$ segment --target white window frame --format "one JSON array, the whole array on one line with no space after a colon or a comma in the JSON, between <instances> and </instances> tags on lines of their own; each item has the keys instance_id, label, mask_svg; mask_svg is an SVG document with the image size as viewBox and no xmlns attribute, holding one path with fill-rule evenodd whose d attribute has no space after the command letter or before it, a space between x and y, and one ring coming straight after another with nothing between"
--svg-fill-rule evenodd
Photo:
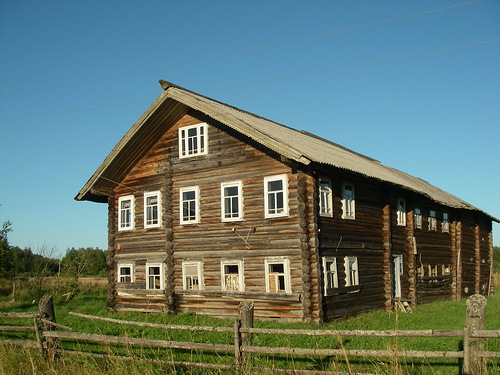
<instances>
[{"instance_id":1,"label":"white window frame","mask_svg":"<svg viewBox=\"0 0 500 375\"><path fill-rule=\"evenodd\" d=\"M223 291L244 291L244 262L241 260L221 260L221 286ZM227 275L235 275L237 280L238 285L238 289L228 289ZM238 274L226 274L226 266L238 266Z\"/></svg>"},{"instance_id":2,"label":"white window frame","mask_svg":"<svg viewBox=\"0 0 500 375\"><path fill-rule=\"evenodd\" d=\"M436 211L434 210L430 210L429 213L429 231L437 231L437 226Z\"/></svg>"},{"instance_id":3,"label":"white window frame","mask_svg":"<svg viewBox=\"0 0 500 375\"><path fill-rule=\"evenodd\" d=\"M414 208L414 216L415 228L418 229L422 229L422 217L421 210L418 208Z\"/></svg>"},{"instance_id":4,"label":"white window frame","mask_svg":"<svg viewBox=\"0 0 500 375\"><path fill-rule=\"evenodd\" d=\"M355 220L355 188L353 184L348 182L344 182L342 186L342 219ZM351 189L347 189L348 186Z\"/></svg>"},{"instance_id":5,"label":"white window frame","mask_svg":"<svg viewBox=\"0 0 500 375\"><path fill-rule=\"evenodd\" d=\"M345 282L346 286L354 286L359 285L359 270L358 257L351 256L347 256L344 258L345 274ZM350 265L352 260L352 267L350 267Z\"/></svg>"},{"instance_id":6,"label":"white window frame","mask_svg":"<svg viewBox=\"0 0 500 375\"><path fill-rule=\"evenodd\" d=\"M398 226L406 226L406 203L404 198L398 198L396 209L397 223Z\"/></svg>"},{"instance_id":7,"label":"white window frame","mask_svg":"<svg viewBox=\"0 0 500 375\"><path fill-rule=\"evenodd\" d=\"M182 261L182 281L184 290L204 290L203 261ZM191 287L195 284L192 281L193 276L196 276L198 283L198 289L194 289ZM188 273L187 271L188 267L193 267L197 268L195 273ZM187 282L190 277L191 283Z\"/></svg>"},{"instance_id":8,"label":"white window frame","mask_svg":"<svg viewBox=\"0 0 500 375\"><path fill-rule=\"evenodd\" d=\"M450 225L449 220L449 216L447 212L443 212L442 228L442 232L445 233L449 233L449 229Z\"/></svg>"},{"instance_id":9,"label":"white window frame","mask_svg":"<svg viewBox=\"0 0 500 375\"><path fill-rule=\"evenodd\" d=\"M318 181L319 208L319 212L320 216L333 217L333 199L332 184L331 179L322 177L320 177Z\"/></svg>"},{"instance_id":10,"label":"white window frame","mask_svg":"<svg viewBox=\"0 0 500 375\"><path fill-rule=\"evenodd\" d=\"M278 257L271 258L265 258L265 277L266 293L291 293L290 263L288 258ZM271 272L270 267L273 265L279 265L279 264L283 265L283 272L280 273L276 272ZM279 278L281 275L283 277L284 285L284 290L279 288ZM274 278L274 285L271 285L270 278L273 275L277 275L278 279Z\"/></svg>"},{"instance_id":11,"label":"white window frame","mask_svg":"<svg viewBox=\"0 0 500 375\"><path fill-rule=\"evenodd\" d=\"M200 198L199 187L197 186L190 187L180 188L179 192L180 212L180 224L196 224L200 222L200 203L199 205ZM184 203L186 202L183 197L184 193L188 193L191 192L195 192L194 205L195 214L194 212L194 218L186 218L184 214Z\"/></svg>"},{"instance_id":12,"label":"white window frame","mask_svg":"<svg viewBox=\"0 0 500 375\"><path fill-rule=\"evenodd\" d=\"M337 257L326 256L322 258L324 286L324 295L327 296L330 294L329 292L331 289L338 288L338 274ZM330 268L328 267L328 263L334 265Z\"/></svg>"},{"instance_id":13,"label":"white window frame","mask_svg":"<svg viewBox=\"0 0 500 375\"><path fill-rule=\"evenodd\" d=\"M270 218L288 216L289 209L288 204L288 179L287 175L283 174L284 175L268 176L264 178L264 200L265 218ZM281 181L282 185L282 190L269 191L269 183L276 181ZM283 208L278 208L276 197L281 194L282 195L283 201ZM274 201L275 205L274 207L270 207L269 202L271 196L275 197Z\"/></svg>"},{"instance_id":14,"label":"white window frame","mask_svg":"<svg viewBox=\"0 0 500 375\"><path fill-rule=\"evenodd\" d=\"M161 227L161 196L160 191L151 191L153 192L148 192L144 194L144 227L148 228ZM153 207L156 206L156 210L157 216L156 222L147 223L154 220L150 216L150 207ZM156 197L157 201L157 205L148 205L148 199L152 197Z\"/></svg>"},{"instance_id":15,"label":"white window frame","mask_svg":"<svg viewBox=\"0 0 500 375\"><path fill-rule=\"evenodd\" d=\"M151 290L163 290L164 288L164 264L162 263L146 263L146 289ZM150 268L154 268L158 267L159 269L159 275L155 273L156 274L150 274ZM159 281L159 287L156 287L156 281L157 277Z\"/></svg>"},{"instance_id":16,"label":"white window frame","mask_svg":"<svg viewBox=\"0 0 500 375\"><path fill-rule=\"evenodd\" d=\"M179 144L179 158L187 158L196 156L201 155L206 155L208 152L208 128L207 123L200 123L198 124L192 125L179 128L178 132ZM189 136L188 132L193 129L196 129L196 134L193 136Z\"/></svg>"},{"instance_id":17,"label":"white window frame","mask_svg":"<svg viewBox=\"0 0 500 375\"><path fill-rule=\"evenodd\" d=\"M221 183L221 219L223 222L238 221L243 220L243 206L242 181L235 181L233 182ZM237 215L232 217L233 213L230 213L230 216L231 217L227 217L226 209L226 205L228 198L230 201L230 205L232 209L233 205L233 199L237 197ZM237 188L237 196L229 196L229 197L225 195L225 188L233 188L235 187Z\"/></svg>"},{"instance_id":18,"label":"white window frame","mask_svg":"<svg viewBox=\"0 0 500 375\"><path fill-rule=\"evenodd\" d=\"M117 270L117 281L120 283L131 283L135 282L135 275L134 264L130 263L118 263ZM126 268L130 269L130 275L123 275L121 274L121 270ZM124 281L123 279L127 277L128 276L130 276L130 281Z\"/></svg>"},{"instance_id":19,"label":"white window frame","mask_svg":"<svg viewBox=\"0 0 500 375\"><path fill-rule=\"evenodd\" d=\"M135 202L135 197L132 195L126 195L118 198L118 230L129 230L134 229L135 215L134 216ZM123 221L123 215L128 209L130 215L128 223ZM122 204L127 201L130 201L130 208L122 208Z\"/></svg>"}]
</instances>

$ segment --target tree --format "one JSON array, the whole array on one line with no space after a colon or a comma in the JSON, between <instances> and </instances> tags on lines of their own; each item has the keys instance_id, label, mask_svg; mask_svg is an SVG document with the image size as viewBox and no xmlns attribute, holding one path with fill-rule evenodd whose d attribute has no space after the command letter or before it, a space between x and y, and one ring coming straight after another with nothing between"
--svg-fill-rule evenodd
<instances>
[{"instance_id":1,"label":"tree","mask_svg":"<svg viewBox=\"0 0 500 375\"><path fill-rule=\"evenodd\" d=\"M0 229L0 277L4 277L9 276L12 270L11 253L11 248L8 241L8 233L12 231L11 225L13 224L9 221L5 221L2 226L2 229Z\"/></svg>"},{"instance_id":2,"label":"tree","mask_svg":"<svg viewBox=\"0 0 500 375\"><path fill-rule=\"evenodd\" d=\"M71 249L67 249L66 254L61 261L61 268L69 275L77 277L86 276L104 276L106 273L106 262L107 252L97 248L82 248L78 249L72 248Z\"/></svg>"}]
</instances>

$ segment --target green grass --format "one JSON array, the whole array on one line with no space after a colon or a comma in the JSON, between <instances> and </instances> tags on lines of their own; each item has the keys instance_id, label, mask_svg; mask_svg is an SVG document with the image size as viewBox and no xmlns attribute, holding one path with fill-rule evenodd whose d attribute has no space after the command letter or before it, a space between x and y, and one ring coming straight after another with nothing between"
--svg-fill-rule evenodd
<instances>
[{"instance_id":1,"label":"green grass","mask_svg":"<svg viewBox=\"0 0 500 375\"><path fill-rule=\"evenodd\" d=\"M215 354L152 348L135 349L87 343L63 342L64 348L76 350L88 350L98 353L112 354L108 360L70 356L64 356L55 364L43 361L36 350L4 348L0 346L0 374L28 374L49 373L57 375L64 374L139 374L208 373L207 370L175 369L150 363L147 359L207 362L232 365L233 359L232 354L219 353ZM218 326L232 327L234 321L192 314L172 315L161 314L109 313L105 311L105 294L80 294L68 301L59 297L55 297L56 315L58 323L72 327L75 332L94 333L144 338L226 344L233 344L233 333L170 331L123 325L85 319L68 315L69 311L128 320L168 324ZM391 312L377 311L363 314L347 319L321 325L310 323L282 323L278 321L255 321L255 327L272 328L369 330L416 329L464 329L466 300L457 301L438 301L417 307L411 315L396 311ZM353 357L348 359L316 356L298 356L293 358L282 355L252 355L252 365L259 367L275 367L316 370L351 371L384 374L456 374L460 371L456 359L427 360L396 358L388 358L384 361L372 358L364 359ZM455 351L461 349L461 338L405 338L347 337L342 338L317 336L313 337L277 335L255 335L252 340L255 345L276 347L280 346L314 348L437 350ZM486 329L500 330L500 298L498 289L497 294L488 298L486 313ZM5 305L6 297L0 300L0 311L36 311L38 307L27 300ZM488 350L500 352L500 339L488 341ZM500 361L496 360L489 365L490 373L497 373L500 368ZM24 334L18 333L12 334L0 333L0 338L22 338ZM118 355L133 357L137 360L130 362L117 359ZM12 322L0 321L0 324L21 324ZM12 371L14 366L20 371Z\"/></svg>"}]
</instances>

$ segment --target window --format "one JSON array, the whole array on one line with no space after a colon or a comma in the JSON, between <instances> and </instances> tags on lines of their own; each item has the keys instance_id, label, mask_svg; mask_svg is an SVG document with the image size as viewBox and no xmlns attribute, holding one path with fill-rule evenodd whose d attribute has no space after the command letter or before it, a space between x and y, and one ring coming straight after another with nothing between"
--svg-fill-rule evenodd
<instances>
[{"instance_id":1,"label":"window","mask_svg":"<svg viewBox=\"0 0 500 375\"><path fill-rule=\"evenodd\" d=\"M399 198L398 200L397 207L397 225L400 226L405 226L406 224L406 206L405 201L403 198Z\"/></svg>"},{"instance_id":2,"label":"window","mask_svg":"<svg viewBox=\"0 0 500 375\"><path fill-rule=\"evenodd\" d=\"M343 209L342 218L344 219L348 219L355 220L355 204L354 187L352 184L344 183L342 189L342 211Z\"/></svg>"},{"instance_id":3,"label":"window","mask_svg":"<svg viewBox=\"0 0 500 375\"><path fill-rule=\"evenodd\" d=\"M190 187L188 188L180 188L180 199L181 205L180 220L181 224L190 224L199 222L199 187Z\"/></svg>"},{"instance_id":4,"label":"window","mask_svg":"<svg viewBox=\"0 0 500 375\"><path fill-rule=\"evenodd\" d=\"M449 220L448 213L444 212L443 215L442 228L442 232L447 233L449 232Z\"/></svg>"},{"instance_id":5,"label":"window","mask_svg":"<svg viewBox=\"0 0 500 375\"><path fill-rule=\"evenodd\" d=\"M118 267L118 282L123 283L130 283L135 281L134 274L134 265L132 264L119 264Z\"/></svg>"},{"instance_id":6,"label":"window","mask_svg":"<svg viewBox=\"0 0 500 375\"><path fill-rule=\"evenodd\" d=\"M146 263L146 267L147 289L157 290L164 289L163 267L162 263Z\"/></svg>"},{"instance_id":7,"label":"window","mask_svg":"<svg viewBox=\"0 0 500 375\"><path fill-rule=\"evenodd\" d=\"M207 154L207 123L202 123L200 124L183 127L179 129L179 157L184 158L199 155Z\"/></svg>"},{"instance_id":8,"label":"window","mask_svg":"<svg viewBox=\"0 0 500 375\"><path fill-rule=\"evenodd\" d=\"M284 216L288 215L288 202L287 179L286 175L267 177L264 179L265 201L265 217L277 217Z\"/></svg>"},{"instance_id":9,"label":"window","mask_svg":"<svg viewBox=\"0 0 500 375\"><path fill-rule=\"evenodd\" d=\"M132 195L127 196L119 197L119 206L118 211L119 209L118 222L118 230L123 230L134 229L134 196Z\"/></svg>"},{"instance_id":10,"label":"window","mask_svg":"<svg viewBox=\"0 0 500 375\"><path fill-rule=\"evenodd\" d=\"M430 210L429 213L429 230L434 231L438 230L437 229L437 226L436 213L434 210Z\"/></svg>"},{"instance_id":11,"label":"window","mask_svg":"<svg viewBox=\"0 0 500 375\"><path fill-rule=\"evenodd\" d=\"M221 204L222 208L221 213L222 217L222 221L230 221L241 220L243 217L243 211L242 186L241 181L237 181L239 182L223 183L221 185Z\"/></svg>"},{"instance_id":12,"label":"window","mask_svg":"<svg viewBox=\"0 0 500 375\"><path fill-rule=\"evenodd\" d=\"M158 227L161 225L160 219L161 205L160 191L151 192L145 193L144 198L144 220L145 220L144 224L145 228Z\"/></svg>"},{"instance_id":13,"label":"window","mask_svg":"<svg viewBox=\"0 0 500 375\"><path fill-rule=\"evenodd\" d=\"M324 283L324 294L329 296L329 291L334 288L338 288L338 281L337 262L335 257L323 257L322 262L323 260Z\"/></svg>"},{"instance_id":14,"label":"window","mask_svg":"<svg viewBox=\"0 0 500 375\"><path fill-rule=\"evenodd\" d=\"M331 182L329 179L321 178L319 180L319 211L321 216L328 216L333 217L332 194Z\"/></svg>"},{"instance_id":15,"label":"window","mask_svg":"<svg viewBox=\"0 0 500 375\"><path fill-rule=\"evenodd\" d=\"M422 229L422 218L421 211L419 208L415 208L414 211L414 218L415 228L418 229Z\"/></svg>"},{"instance_id":16,"label":"window","mask_svg":"<svg viewBox=\"0 0 500 375\"><path fill-rule=\"evenodd\" d=\"M289 260L281 258L269 258L265 260L266 292L271 293L291 293L290 284L290 279Z\"/></svg>"},{"instance_id":17,"label":"window","mask_svg":"<svg viewBox=\"0 0 500 375\"><path fill-rule=\"evenodd\" d=\"M243 261L221 261L221 268L222 290L227 291L244 291L243 270Z\"/></svg>"},{"instance_id":18,"label":"window","mask_svg":"<svg viewBox=\"0 0 500 375\"><path fill-rule=\"evenodd\" d=\"M346 281L346 286L350 286L359 285L358 264L358 262L357 257L345 257L345 270L346 276L345 283Z\"/></svg>"},{"instance_id":19,"label":"window","mask_svg":"<svg viewBox=\"0 0 500 375\"><path fill-rule=\"evenodd\" d=\"M201 261L186 261L182 263L183 283L183 290L204 290L203 273L203 265Z\"/></svg>"}]
</instances>

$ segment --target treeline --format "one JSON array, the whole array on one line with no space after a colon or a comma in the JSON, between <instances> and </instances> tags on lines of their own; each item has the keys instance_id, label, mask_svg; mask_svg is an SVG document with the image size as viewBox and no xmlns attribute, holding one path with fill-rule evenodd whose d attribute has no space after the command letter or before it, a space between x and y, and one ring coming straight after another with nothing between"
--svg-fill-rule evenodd
<instances>
[{"instance_id":1,"label":"treeline","mask_svg":"<svg viewBox=\"0 0 500 375\"><path fill-rule=\"evenodd\" d=\"M4 222L0 231L0 278L25 277L70 276L70 277L93 276L106 276L106 263L107 251L96 248L81 248L77 249L73 248L66 250L66 254L61 258L55 258L53 250L46 248L39 249L34 253L31 248L21 248L17 246L11 246L8 241L8 234L11 230L11 222Z\"/></svg>"}]
</instances>

